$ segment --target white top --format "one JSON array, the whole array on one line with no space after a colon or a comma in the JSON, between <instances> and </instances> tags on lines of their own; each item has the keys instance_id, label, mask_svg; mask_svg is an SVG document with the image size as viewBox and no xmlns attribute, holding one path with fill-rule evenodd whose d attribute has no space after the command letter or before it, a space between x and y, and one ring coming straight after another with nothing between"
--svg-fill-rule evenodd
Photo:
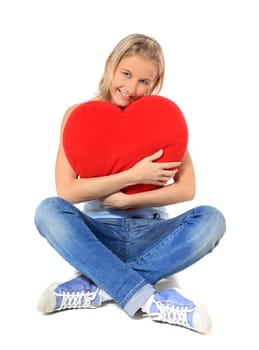
<instances>
[{"instance_id":1,"label":"white top","mask_svg":"<svg viewBox=\"0 0 259 350\"><path fill-rule=\"evenodd\" d=\"M93 201L88 201L84 203L83 208L83 212L93 218L155 218L168 219L169 217L167 212L166 207L156 207L146 208L130 209L126 210L122 209L107 209L101 204L99 200L91 200Z\"/></svg>"}]
</instances>

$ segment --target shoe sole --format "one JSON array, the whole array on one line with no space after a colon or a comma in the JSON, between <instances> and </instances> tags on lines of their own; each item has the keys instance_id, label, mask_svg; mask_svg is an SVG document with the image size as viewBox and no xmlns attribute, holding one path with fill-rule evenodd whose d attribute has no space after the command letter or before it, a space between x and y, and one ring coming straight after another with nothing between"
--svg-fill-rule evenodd
<instances>
[{"instance_id":1,"label":"shoe sole","mask_svg":"<svg viewBox=\"0 0 259 350\"><path fill-rule=\"evenodd\" d=\"M57 283L53 283L43 292L39 300L37 307L37 309L41 312L45 314L51 313L55 311L56 303L56 297L54 293L54 292L56 288L59 284Z\"/></svg>"}]
</instances>

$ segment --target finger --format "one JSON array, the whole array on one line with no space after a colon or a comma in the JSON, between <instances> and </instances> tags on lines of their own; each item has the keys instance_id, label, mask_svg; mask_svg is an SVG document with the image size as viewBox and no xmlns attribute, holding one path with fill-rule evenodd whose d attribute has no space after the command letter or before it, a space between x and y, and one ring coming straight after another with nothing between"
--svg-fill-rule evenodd
<instances>
[{"instance_id":1,"label":"finger","mask_svg":"<svg viewBox=\"0 0 259 350\"><path fill-rule=\"evenodd\" d=\"M178 168L181 164L181 162L161 162L159 163L163 169L171 169Z\"/></svg>"},{"instance_id":2,"label":"finger","mask_svg":"<svg viewBox=\"0 0 259 350\"><path fill-rule=\"evenodd\" d=\"M178 169L174 169L176 170L164 170L163 174L161 175L161 179L163 179L163 182L164 180L167 181L175 177L175 176L178 171Z\"/></svg>"},{"instance_id":3,"label":"finger","mask_svg":"<svg viewBox=\"0 0 259 350\"><path fill-rule=\"evenodd\" d=\"M160 150L147 157L150 161L153 161L158 159L163 155L163 151L161 148Z\"/></svg>"}]
</instances>

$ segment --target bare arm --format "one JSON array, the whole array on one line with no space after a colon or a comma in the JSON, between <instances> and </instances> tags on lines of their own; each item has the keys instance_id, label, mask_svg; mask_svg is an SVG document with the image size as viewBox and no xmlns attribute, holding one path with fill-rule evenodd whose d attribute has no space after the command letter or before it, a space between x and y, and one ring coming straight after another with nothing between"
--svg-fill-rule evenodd
<instances>
[{"instance_id":1,"label":"bare arm","mask_svg":"<svg viewBox=\"0 0 259 350\"><path fill-rule=\"evenodd\" d=\"M102 199L102 203L105 207L110 208L119 208L123 209L130 208L140 208L158 206L162 206L169 205L191 200L195 197L195 175L192 160L189 152L187 151L182 162L180 167L174 178L175 183L150 191L142 192L128 195L121 192L112 195Z\"/></svg>"},{"instance_id":2,"label":"bare arm","mask_svg":"<svg viewBox=\"0 0 259 350\"><path fill-rule=\"evenodd\" d=\"M149 157L145 158L130 169L117 174L109 175L100 177L86 178L79 178L77 174L70 165L66 157L63 146L63 130L67 120L71 113L77 106L72 106L66 113L63 119L60 136L60 141L56 159L55 172L56 187L57 195L73 203L78 203L84 201L106 197L117 192L126 187L137 184L148 184L163 185L171 178L175 175L176 171L170 169L179 165L181 163L167 162L169 163L155 162L153 161L162 156L162 151L159 151Z\"/></svg>"}]
</instances>

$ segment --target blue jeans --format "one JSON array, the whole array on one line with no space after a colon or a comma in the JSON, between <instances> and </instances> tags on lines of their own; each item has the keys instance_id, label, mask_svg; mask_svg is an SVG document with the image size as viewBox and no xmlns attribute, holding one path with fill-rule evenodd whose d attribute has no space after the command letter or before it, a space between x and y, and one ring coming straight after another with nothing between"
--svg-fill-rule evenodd
<instances>
[{"instance_id":1,"label":"blue jeans","mask_svg":"<svg viewBox=\"0 0 259 350\"><path fill-rule=\"evenodd\" d=\"M55 197L43 200L36 209L35 222L38 231L63 258L81 273L89 278L99 287L106 291L122 308L131 318L143 304L155 291L154 284L163 278L176 273L190 266L213 250L225 233L225 220L222 214L216 208L209 206L200 206L192 209L174 218L165 220L158 217L151 218L116 218L94 219L85 214L75 206L61 198Z\"/></svg>"}]
</instances>

